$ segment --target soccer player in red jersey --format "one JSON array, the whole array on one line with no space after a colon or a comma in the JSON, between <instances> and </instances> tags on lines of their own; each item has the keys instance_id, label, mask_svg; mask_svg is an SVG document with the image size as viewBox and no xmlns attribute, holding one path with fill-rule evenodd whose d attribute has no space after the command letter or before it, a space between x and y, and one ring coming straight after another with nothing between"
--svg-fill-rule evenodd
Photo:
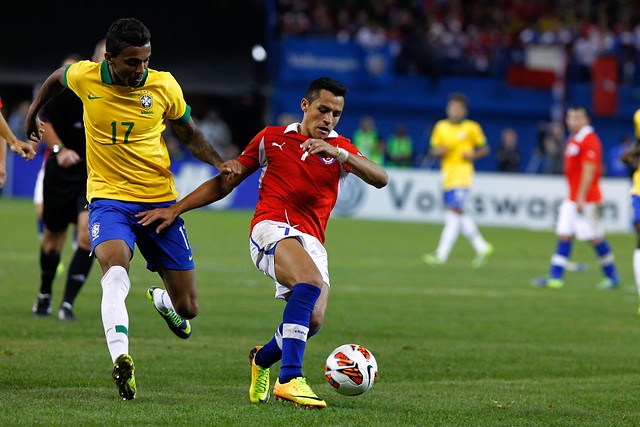
<instances>
[{"instance_id":1,"label":"soccer player in red jersey","mask_svg":"<svg viewBox=\"0 0 640 427\"><path fill-rule=\"evenodd\" d=\"M229 177L217 176L203 184L173 206L139 213L140 224L147 225L159 220L158 231L169 225L180 214L222 199L243 180L260 169L259 196L250 231L250 251L253 262L262 272L276 281L276 298L287 300L282 321L272 339L264 345L253 348L249 354L252 370L252 380L249 394L251 403L263 403L269 400L269 368L280 359L281 369L273 391L276 399L291 401L299 406L324 408L327 404L312 391L302 374L302 361L307 339L318 331L324 319L330 288L327 254L324 246L326 225L337 199L341 185L349 172L354 174L370 185L380 188L387 184L388 176L383 168L362 155L350 140L338 134L334 129L343 113L346 88L334 79L323 77L311 82L300 105L303 112L302 122L283 126L268 126L257 134L237 158L224 163L236 170L239 162L240 173Z\"/></svg>"},{"instance_id":2,"label":"soccer player in red jersey","mask_svg":"<svg viewBox=\"0 0 640 427\"><path fill-rule=\"evenodd\" d=\"M564 284L563 276L570 256L573 236L580 241L588 241L593 247L597 255L605 278L596 286L603 290L617 288L620 283L616 270L613 252L605 238L605 232L599 221L599 214L602 196L599 184L602 168L602 144L590 123L589 112L582 106L568 108L566 115L566 124L570 133L564 153L564 172L569 189L569 194L560 207L556 228L557 246L552 258L548 277L535 280L535 284L552 288L561 288Z\"/></svg>"}]
</instances>

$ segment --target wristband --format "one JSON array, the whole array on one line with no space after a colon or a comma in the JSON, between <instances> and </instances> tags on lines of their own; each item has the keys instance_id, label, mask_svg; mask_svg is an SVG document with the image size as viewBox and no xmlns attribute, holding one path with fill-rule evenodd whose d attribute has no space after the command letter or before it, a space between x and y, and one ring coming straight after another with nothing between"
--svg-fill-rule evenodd
<instances>
[{"instance_id":1,"label":"wristband","mask_svg":"<svg viewBox=\"0 0 640 427\"><path fill-rule=\"evenodd\" d=\"M347 161L349 154L349 152L343 148L337 147L338 153L336 157L339 161L343 163Z\"/></svg>"}]
</instances>

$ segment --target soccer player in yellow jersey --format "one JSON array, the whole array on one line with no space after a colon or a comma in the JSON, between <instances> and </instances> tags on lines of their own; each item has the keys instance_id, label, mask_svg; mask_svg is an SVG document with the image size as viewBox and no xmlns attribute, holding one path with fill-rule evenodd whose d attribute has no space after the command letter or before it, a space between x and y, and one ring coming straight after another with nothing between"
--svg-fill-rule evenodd
<instances>
[{"instance_id":1,"label":"soccer player in yellow jersey","mask_svg":"<svg viewBox=\"0 0 640 427\"><path fill-rule=\"evenodd\" d=\"M224 174L231 173L231 166L221 167L223 160L207 141L192 119L180 86L170 73L148 69L151 52L150 33L146 26L136 19L126 18L113 21L106 35L106 51L103 62L81 61L56 70L48 77L29 108L24 128L32 140L41 140L41 133L37 126L37 114L44 105L64 90L72 90L84 103L84 123L86 131L87 197L89 204L89 230L91 237L91 249L102 269L102 319L108 348L113 362L113 377L121 397L126 401L135 398L136 390L134 361L129 354L128 315L125 303L130 287L128 272L135 244L147 262L148 269L159 273L167 290L154 286L148 289L148 298L176 335L184 340L192 334L190 321L198 314L197 291L192 254L184 224L180 219L158 234L155 226L141 226L136 217L137 213L156 207L166 207L174 204L178 196L169 166L170 160L162 135L167 123L171 124L176 134L195 157L216 167Z\"/></svg>"},{"instance_id":2,"label":"soccer player in yellow jersey","mask_svg":"<svg viewBox=\"0 0 640 427\"><path fill-rule=\"evenodd\" d=\"M637 290L640 296L640 164L639 160L640 156L640 108L634 114L633 118L636 140L636 144L624 153L622 154L621 159L626 164L635 169L632 180L632 187L630 191L633 210L633 215L632 222L636 233L637 239L632 261L634 276ZM640 316L640 307L637 312Z\"/></svg>"},{"instance_id":3,"label":"soccer player in yellow jersey","mask_svg":"<svg viewBox=\"0 0 640 427\"><path fill-rule=\"evenodd\" d=\"M467 119L468 110L466 95L455 93L450 95L446 110L447 118L438 121L432 131L429 154L434 157L441 157L441 174L444 193L444 201L446 209L444 223L438 246L435 252L423 255L423 261L432 266L444 264L447 259L461 231L474 248L476 255L471 265L476 268L484 265L493 251L493 247L484 238L472 218L464 212L464 204L468 197L472 184L474 172L474 161L488 155L490 150L481 127L477 122Z\"/></svg>"}]
</instances>

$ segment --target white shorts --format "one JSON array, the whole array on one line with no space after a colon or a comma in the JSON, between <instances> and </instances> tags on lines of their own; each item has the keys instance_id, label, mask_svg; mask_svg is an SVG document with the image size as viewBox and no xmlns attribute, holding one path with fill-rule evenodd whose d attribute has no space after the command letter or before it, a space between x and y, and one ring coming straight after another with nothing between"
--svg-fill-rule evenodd
<instances>
[{"instance_id":1,"label":"white shorts","mask_svg":"<svg viewBox=\"0 0 640 427\"><path fill-rule=\"evenodd\" d=\"M33 202L36 205L43 204L43 190L44 168L44 162L43 165L39 170L34 187Z\"/></svg>"},{"instance_id":2,"label":"white shorts","mask_svg":"<svg viewBox=\"0 0 640 427\"><path fill-rule=\"evenodd\" d=\"M572 236L581 241L587 241L604 237L604 229L600 223L599 219L600 215L599 210L599 205L595 203L585 203L582 215L578 213L576 203L570 200L565 199L560 206L558 219L556 227L556 235Z\"/></svg>"},{"instance_id":3,"label":"white shorts","mask_svg":"<svg viewBox=\"0 0 640 427\"><path fill-rule=\"evenodd\" d=\"M277 282L275 272L275 264L274 258L276 243L285 238L294 237L299 240L321 273L324 282L330 287L328 271L328 256L326 250L320 241L316 238L308 234L303 233L292 227L286 223L266 220L258 223L252 228L250 239L250 250L251 258L256 267L266 275L272 278L275 282L276 287L275 298L283 299L291 290Z\"/></svg>"}]
</instances>

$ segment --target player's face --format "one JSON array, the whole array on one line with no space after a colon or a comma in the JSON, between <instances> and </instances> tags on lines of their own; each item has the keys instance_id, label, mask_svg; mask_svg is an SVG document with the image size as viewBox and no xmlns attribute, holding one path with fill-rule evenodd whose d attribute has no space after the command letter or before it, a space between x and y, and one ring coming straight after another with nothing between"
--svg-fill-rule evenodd
<instances>
[{"instance_id":1,"label":"player's face","mask_svg":"<svg viewBox=\"0 0 640 427\"><path fill-rule=\"evenodd\" d=\"M344 97L335 95L327 90L321 90L318 98L311 102L310 104L306 98L302 99L301 105L304 115L301 125L301 133L312 138L325 139L329 136L330 132L335 128L342 114L344 107Z\"/></svg>"},{"instance_id":2,"label":"player's face","mask_svg":"<svg viewBox=\"0 0 640 427\"><path fill-rule=\"evenodd\" d=\"M577 133L580 129L589 124L589 120L587 116L583 110L579 109L568 109L566 116L566 121L567 127L572 134Z\"/></svg>"},{"instance_id":3,"label":"player's face","mask_svg":"<svg viewBox=\"0 0 640 427\"><path fill-rule=\"evenodd\" d=\"M462 120L466 116L467 112L466 107L464 103L456 100L451 100L447 105L446 112L448 119L454 122L458 122Z\"/></svg>"},{"instance_id":4,"label":"player's face","mask_svg":"<svg viewBox=\"0 0 640 427\"><path fill-rule=\"evenodd\" d=\"M126 47L116 58L107 52L105 56L110 66L111 76L115 84L125 86L135 87L139 85L148 66L151 54L151 45L148 44L141 47L132 46Z\"/></svg>"}]
</instances>

